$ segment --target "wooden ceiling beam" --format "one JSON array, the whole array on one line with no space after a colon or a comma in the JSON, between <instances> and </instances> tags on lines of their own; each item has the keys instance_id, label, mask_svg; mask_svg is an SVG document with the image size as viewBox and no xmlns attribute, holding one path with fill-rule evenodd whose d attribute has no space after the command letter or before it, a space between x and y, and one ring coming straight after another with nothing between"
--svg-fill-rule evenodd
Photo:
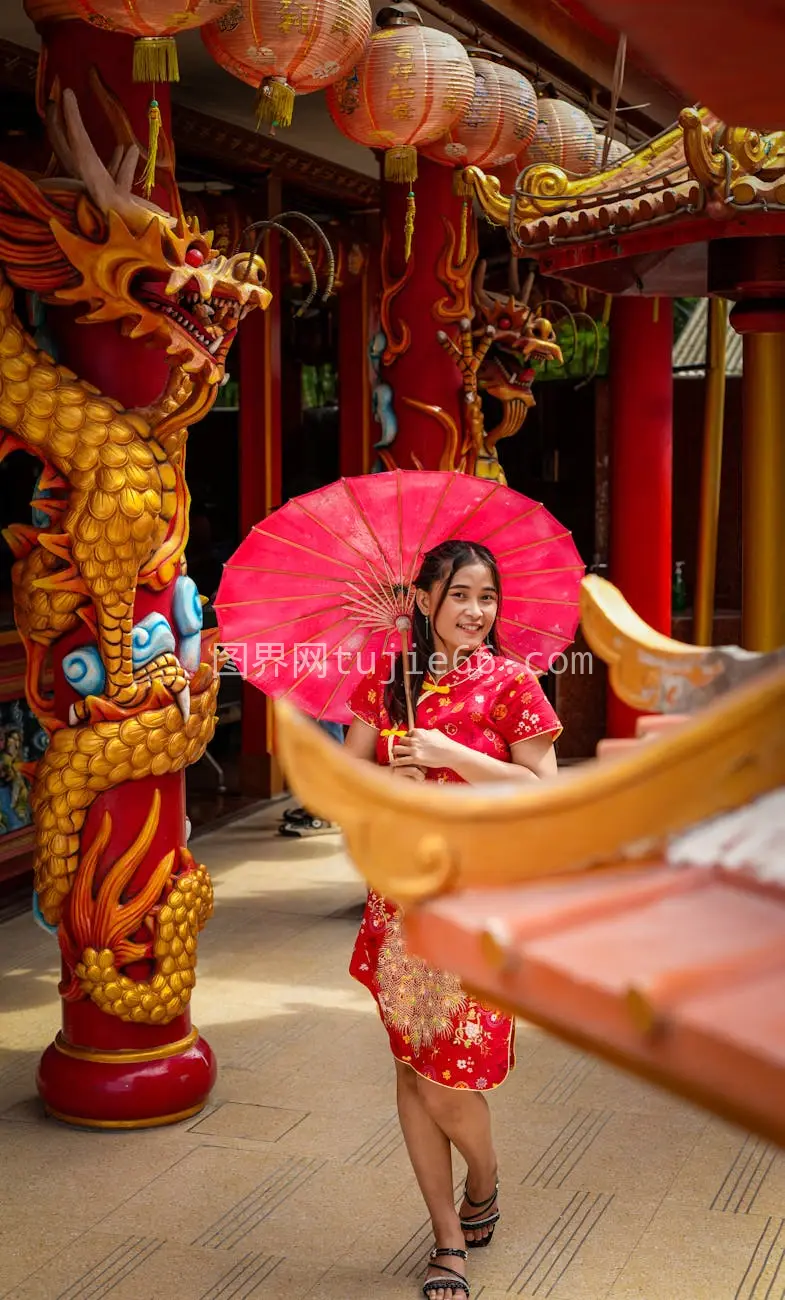
<instances>
[{"instance_id":1,"label":"wooden ceiling beam","mask_svg":"<svg viewBox=\"0 0 785 1300\"><path fill-rule=\"evenodd\" d=\"M230 166L233 175L254 173L275 174L284 184L295 185L357 209L378 207L380 199L380 184L379 180L281 143L278 139L198 112L175 103L172 107L173 129L178 156L186 164L189 157L207 160L220 166L225 173Z\"/></svg>"}]
</instances>

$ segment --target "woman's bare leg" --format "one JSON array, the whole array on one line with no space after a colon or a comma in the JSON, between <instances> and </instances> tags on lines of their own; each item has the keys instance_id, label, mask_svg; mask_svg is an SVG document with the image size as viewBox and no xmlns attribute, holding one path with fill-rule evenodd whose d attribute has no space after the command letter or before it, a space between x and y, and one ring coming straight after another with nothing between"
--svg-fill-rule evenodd
<instances>
[{"instance_id":1,"label":"woman's bare leg","mask_svg":"<svg viewBox=\"0 0 785 1300\"><path fill-rule=\"evenodd\" d=\"M490 1113L486 1098L482 1093L466 1090L453 1090L415 1075L418 1091L423 1107L433 1122L462 1155L467 1165L467 1187L469 1195L474 1202L482 1202L490 1197L496 1184L498 1165L493 1142ZM495 1199L480 1214L465 1202L461 1207L462 1217L469 1218L474 1214L485 1218L496 1209ZM482 1239L488 1235L489 1228L465 1232L466 1240Z\"/></svg>"},{"instance_id":2,"label":"woman's bare leg","mask_svg":"<svg viewBox=\"0 0 785 1300\"><path fill-rule=\"evenodd\" d=\"M464 1239L454 1202L452 1158L450 1140L425 1105L419 1087L424 1081L408 1066L396 1060L398 1114L409 1157L432 1223L436 1246L444 1248L460 1249L464 1247ZM466 1300L461 1290L446 1287L432 1294L432 1300ZM462 1275L464 1271L462 1260L449 1256L443 1262ZM437 1276L442 1272L437 1264L428 1271L428 1276Z\"/></svg>"}]
</instances>

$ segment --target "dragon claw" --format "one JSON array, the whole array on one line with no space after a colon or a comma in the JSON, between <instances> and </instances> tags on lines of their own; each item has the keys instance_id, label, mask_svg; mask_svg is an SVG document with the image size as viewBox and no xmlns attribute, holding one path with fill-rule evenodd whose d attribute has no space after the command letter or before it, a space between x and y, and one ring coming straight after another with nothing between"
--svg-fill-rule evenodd
<instances>
[{"instance_id":1,"label":"dragon claw","mask_svg":"<svg viewBox=\"0 0 785 1300\"><path fill-rule=\"evenodd\" d=\"M190 687L187 683L175 697L175 701L182 715L184 722L187 722L190 715L190 708L191 694Z\"/></svg>"},{"instance_id":2,"label":"dragon claw","mask_svg":"<svg viewBox=\"0 0 785 1300\"><path fill-rule=\"evenodd\" d=\"M70 705L68 718L70 726L76 726L84 722L121 721L152 709L165 708L176 702L185 723L190 715L191 690L184 671L180 665L171 663L172 656L164 656L159 666L150 665L135 681L132 688L112 696L89 695Z\"/></svg>"}]
</instances>

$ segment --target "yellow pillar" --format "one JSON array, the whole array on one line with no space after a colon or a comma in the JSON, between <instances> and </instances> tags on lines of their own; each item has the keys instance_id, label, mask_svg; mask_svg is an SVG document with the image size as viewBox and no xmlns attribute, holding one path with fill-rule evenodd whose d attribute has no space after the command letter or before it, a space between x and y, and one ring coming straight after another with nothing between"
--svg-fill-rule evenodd
<instances>
[{"instance_id":1,"label":"yellow pillar","mask_svg":"<svg viewBox=\"0 0 785 1300\"><path fill-rule=\"evenodd\" d=\"M743 371L742 552L742 645L749 650L770 651L785 645L785 333L745 333L743 343Z\"/></svg>"},{"instance_id":2,"label":"yellow pillar","mask_svg":"<svg viewBox=\"0 0 785 1300\"><path fill-rule=\"evenodd\" d=\"M697 645L711 645L713 641L714 604L724 422L726 364L727 304L723 299L714 297L709 299L706 363L706 374L699 532L694 607L694 628L693 639Z\"/></svg>"}]
</instances>

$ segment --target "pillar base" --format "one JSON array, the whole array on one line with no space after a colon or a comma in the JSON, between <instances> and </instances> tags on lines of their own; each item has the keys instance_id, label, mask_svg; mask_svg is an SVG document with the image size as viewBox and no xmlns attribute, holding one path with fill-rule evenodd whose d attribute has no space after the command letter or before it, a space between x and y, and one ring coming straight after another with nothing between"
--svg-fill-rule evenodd
<instances>
[{"instance_id":1,"label":"pillar base","mask_svg":"<svg viewBox=\"0 0 785 1300\"><path fill-rule=\"evenodd\" d=\"M60 1032L43 1054L37 1076L38 1090L48 1114L60 1121L81 1127L104 1129L129 1129L161 1126L181 1121L199 1112L207 1102L217 1076L217 1066L210 1046L194 1028L186 1037L160 1047L108 1050L73 1046Z\"/></svg>"}]
</instances>

